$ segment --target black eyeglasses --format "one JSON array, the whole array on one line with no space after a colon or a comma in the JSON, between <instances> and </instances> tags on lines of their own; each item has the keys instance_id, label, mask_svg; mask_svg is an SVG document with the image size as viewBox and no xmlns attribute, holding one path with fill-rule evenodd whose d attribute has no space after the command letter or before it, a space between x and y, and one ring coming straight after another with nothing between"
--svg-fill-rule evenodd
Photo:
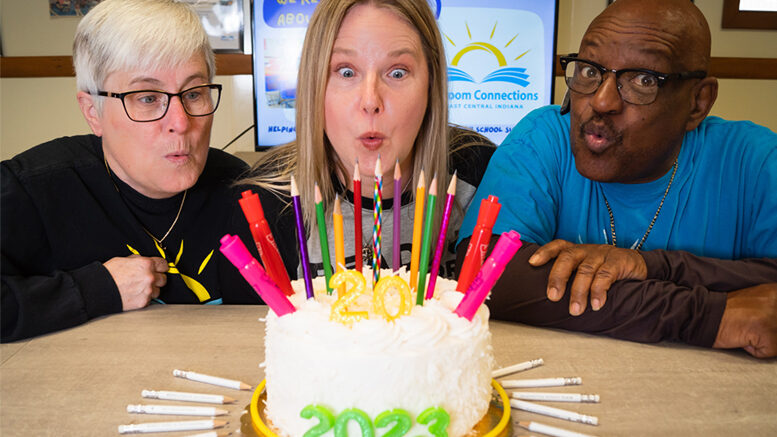
<instances>
[{"instance_id":1,"label":"black eyeglasses","mask_svg":"<svg viewBox=\"0 0 777 437\"><path fill-rule=\"evenodd\" d=\"M174 97L179 97L185 112L190 116L197 117L213 114L219 106L222 84L205 84L186 89L177 93L171 93L155 90L141 90L122 93L116 93L104 91L97 91L96 95L117 98L121 100L127 116L132 120L138 122L152 122L163 118L168 111L170 99Z\"/></svg>"},{"instance_id":2,"label":"black eyeglasses","mask_svg":"<svg viewBox=\"0 0 777 437\"><path fill-rule=\"evenodd\" d=\"M616 78L617 88L622 99L629 103L640 105L652 104L656 99L659 89L669 80L681 80L707 77L707 73L703 71L682 72L669 74L646 69L622 69L618 70L606 68L594 62L577 58L577 52L569 55L560 57L560 62L565 74L565 80L568 86L572 91L586 95L595 93L603 82L604 75L609 72L614 74Z\"/></svg>"}]
</instances>

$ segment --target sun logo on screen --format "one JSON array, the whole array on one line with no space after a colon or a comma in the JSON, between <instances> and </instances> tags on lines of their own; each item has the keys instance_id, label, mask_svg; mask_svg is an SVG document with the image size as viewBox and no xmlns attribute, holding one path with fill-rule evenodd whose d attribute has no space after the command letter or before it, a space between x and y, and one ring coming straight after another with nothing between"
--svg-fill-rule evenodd
<instances>
[{"instance_id":1,"label":"sun logo on screen","mask_svg":"<svg viewBox=\"0 0 777 437\"><path fill-rule=\"evenodd\" d=\"M472 33L467 22L464 23L470 41L453 56L448 71L448 78L449 82L459 81L477 83L496 82L506 82L525 87L530 84L529 76L526 72L526 68L512 67L508 66L508 60L503 51L509 47L519 37L517 33L508 41L504 45L503 49L501 50L491 42L473 41ZM486 75L482 80L478 82L468 73L457 67L464 56L473 51L484 51L491 54L496 60L499 68ZM498 21L496 21L489 35L489 41L493 39L498 26ZM443 35L453 47L458 47L452 38L443 32ZM531 51L527 50L515 57L511 62L517 61Z\"/></svg>"}]
</instances>

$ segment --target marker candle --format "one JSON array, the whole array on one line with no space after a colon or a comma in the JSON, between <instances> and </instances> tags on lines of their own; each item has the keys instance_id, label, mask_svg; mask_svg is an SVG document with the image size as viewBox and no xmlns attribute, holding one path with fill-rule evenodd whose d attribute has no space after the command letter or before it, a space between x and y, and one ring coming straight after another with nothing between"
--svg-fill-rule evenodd
<instances>
[{"instance_id":1,"label":"marker candle","mask_svg":"<svg viewBox=\"0 0 777 437\"><path fill-rule=\"evenodd\" d=\"M258 195L249 190L242 192L242 198L238 201L249 224L254 241L265 268L268 274L272 279L281 289L285 295L290 296L294 294L289 277L275 241L263 212L263 210Z\"/></svg>"},{"instance_id":2,"label":"marker candle","mask_svg":"<svg viewBox=\"0 0 777 437\"><path fill-rule=\"evenodd\" d=\"M496 196L490 195L487 199L483 199L481 202L477 221L468 245L465 257L461 267L456 290L462 292L467 291L479 268L484 261L494 225L501 207Z\"/></svg>"},{"instance_id":3,"label":"marker candle","mask_svg":"<svg viewBox=\"0 0 777 437\"><path fill-rule=\"evenodd\" d=\"M251 255L239 237L227 234L220 240L221 244L220 250L227 258L237 268L246 281L253 287L255 291L262 299L279 317L289 313L293 313L296 309L285 294L283 293L266 273L259 263Z\"/></svg>"},{"instance_id":4,"label":"marker candle","mask_svg":"<svg viewBox=\"0 0 777 437\"><path fill-rule=\"evenodd\" d=\"M520 235L515 231L510 231L502 234L488 259L483 264L480 270L468 289L464 297L455 311L459 316L472 320L480 305L484 302L488 294L503 272L507 264L513 257L517 251L521 246Z\"/></svg>"}]
</instances>

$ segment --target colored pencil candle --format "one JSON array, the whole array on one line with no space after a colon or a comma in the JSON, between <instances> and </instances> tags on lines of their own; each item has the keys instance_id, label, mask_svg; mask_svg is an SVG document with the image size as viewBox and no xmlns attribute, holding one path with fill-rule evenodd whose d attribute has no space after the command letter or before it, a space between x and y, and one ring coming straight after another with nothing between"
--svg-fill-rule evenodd
<instances>
[{"instance_id":1,"label":"colored pencil candle","mask_svg":"<svg viewBox=\"0 0 777 437\"><path fill-rule=\"evenodd\" d=\"M358 158L355 163L353 176L354 220L354 229L355 243L354 247L355 265L355 270L361 273L363 265L362 262L362 205L361 182L359 170Z\"/></svg>"},{"instance_id":2,"label":"colored pencil candle","mask_svg":"<svg viewBox=\"0 0 777 437\"><path fill-rule=\"evenodd\" d=\"M382 184L383 180L380 157L379 155L376 161L375 172L374 197L374 215L373 238L373 256L372 260L373 276L373 288L380 278L381 243L382 206L381 202L382 192Z\"/></svg>"},{"instance_id":3,"label":"colored pencil candle","mask_svg":"<svg viewBox=\"0 0 777 437\"><path fill-rule=\"evenodd\" d=\"M329 286L329 281L332 275L332 271L329 252L325 218L321 193L317 182L314 186L314 197L318 229L321 251L322 262L326 281L327 294L331 294L331 289Z\"/></svg>"},{"instance_id":4,"label":"colored pencil candle","mask_svg":"<svg viewBox=\"0 0 777 437\"><path fill-rule=\"evenodd\" d=\"M297 237L300 253L307 298L310 299L314 297L314 293L309 264L309 260L306 242L304 223L302 217L302 211L298 188L294 177L292 175L291 180L291 193L293 206L295 214L297 233Z\"/></svg>"},{"instance_id":5,"label":"colored pencil candle","mask_svg":"<svg viewBox=\"0 0 777 437\"><path fill-rule=\"evenodd\" d=\"M402 191L401 184L401 172L398 158L395 163L394 174L393 212L393 233L392 237L393 241L392 250L392 267L394 272L398 271L401 265L400 250L401 222L401 214L400 216Z\"/></svg>"},{"instance_id":6,"label":"colored pencil candle","mask_svg":"<svg viewBox=\"0 0 777 437\"><path fill-rule=\"evenodd\" d=\"M434 220L434 212L437 194L437 176L435 175L430 183L425 222L424 226L418 277L417 291L417 305L423 305L425 294L425 290L426 278L428 270L430 250Z\"/></svg>"},{"instance_id":7,"label":"colored pencil candle","mask_svg":"<svg viewBox=\"0 0 777 437\"><path fill-rule=\"evenodd\" d=\"M335 255L335 271L337 272L345 270L344 236L344 229L341 202L338 194L336 196L333 211L333 225L334 233Z\"/></svg>"},{"instance_id":8,"label":"colored pencil candle","mask_svg":"<svg viewBox=\"0 0 777 437\"><path fill-rule=\"evenodd\" d=\"M425 178L423 170L421 170L418 183L416 190L413 229L411 254L410 277L409 285L413 288L415 287L418 273L418 268L420 257L423 219L423 215L425 202Z\"/></svg>"},{"instance_id":9,"label":"colored pencil candle","mask_svg":"<svg viewBox=\"0 0 777 437\"><path fill-rule=\"evenodd\" d=\"M426 299L431 299L433 296L442 255L445 248L445 241L453 202L455 195L457 180L457 176L455 172L447 189L446 200L436 247L431 269L429 283L426 293Z\"/></svg>"}]
</instances>

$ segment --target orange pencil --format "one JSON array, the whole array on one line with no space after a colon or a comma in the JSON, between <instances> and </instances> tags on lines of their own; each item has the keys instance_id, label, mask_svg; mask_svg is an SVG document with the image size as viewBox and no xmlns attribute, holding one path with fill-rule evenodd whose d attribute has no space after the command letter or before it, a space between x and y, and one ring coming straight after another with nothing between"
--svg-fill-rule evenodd
<instances>
[{"instance_id":1,"label":"orange pencil","mask_svg":"<svg viewBox=\"0 0 777 437\"><path fill-rule=\"evenodd\" d=\"M410 282L411 290L415 290L417 285L417 278L420 259L424 208L425 202L425 191L424 172L421 170L416 191L414 217L411 257L411 261Z\"/></svg>"},{"instance_id":2,"label":"orange pencil","mask_svg":"<svg viewBox=\"0 0 777 437\"><path fill-rule=\"evenodd\" d=\"M345 269L344 236L343 221L341 202L338 195L336 195L333 212L334 241L335 249L335 271L337 272L346 270Z\"/></svg>"}]
</instances>

